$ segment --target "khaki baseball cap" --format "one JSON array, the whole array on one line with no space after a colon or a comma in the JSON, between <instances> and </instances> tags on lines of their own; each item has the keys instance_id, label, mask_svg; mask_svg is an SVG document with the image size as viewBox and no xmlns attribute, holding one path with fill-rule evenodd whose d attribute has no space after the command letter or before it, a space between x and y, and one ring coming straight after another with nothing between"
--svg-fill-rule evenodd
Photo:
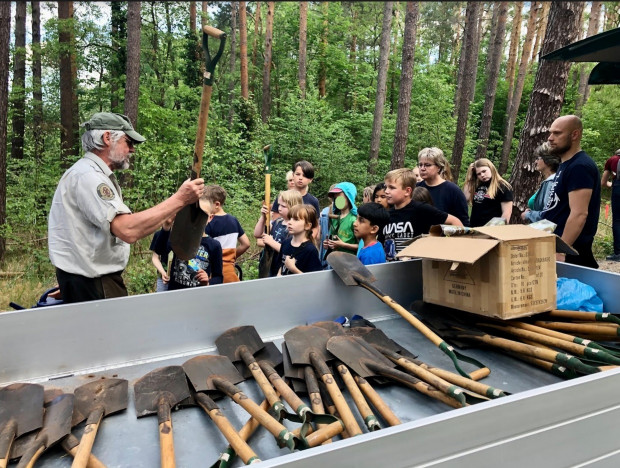
<instances>
[{"instance_id":1,"label":"khaki baseball cap","mask_svg":"<svg viewBox=\"0 0 620 468\"><path fill-rule=\"evenodd\" d=\"M121 130L135 142L140 144L147 139L135 131L129 119L126 115L115 113L102 112L100 113L96 113L86 122L81 125L88 131L91 130Z\"/></svg>"}]
</instances>

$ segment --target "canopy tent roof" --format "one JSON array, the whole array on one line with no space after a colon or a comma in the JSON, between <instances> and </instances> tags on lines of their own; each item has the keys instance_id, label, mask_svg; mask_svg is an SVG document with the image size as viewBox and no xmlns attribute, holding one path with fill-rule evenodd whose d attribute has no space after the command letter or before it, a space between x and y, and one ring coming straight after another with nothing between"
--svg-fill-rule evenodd
<instances>
[{"instance_id":1,"label":"canopy tent roof","mask_svg":"<svg viewBox=\"0 0 620 468\"><path fill-rule=\"evenodd\" d=\"M591 84L620 84L620 28L616 28L584 39L573 43L549 53L542 57L542 59L551 60L564 60L578 62L600 62L591 72L588 83Z\"/></svg>"}]
</instances>

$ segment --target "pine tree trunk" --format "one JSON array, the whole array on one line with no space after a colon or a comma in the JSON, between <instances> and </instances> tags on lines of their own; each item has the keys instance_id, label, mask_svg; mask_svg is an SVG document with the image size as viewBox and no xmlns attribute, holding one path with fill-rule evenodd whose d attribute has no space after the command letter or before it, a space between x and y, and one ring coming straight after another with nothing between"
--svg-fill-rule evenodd
<instances>
[{"instance_id":1,"label":"pine tree trunk","mask_svg":"<svg viewBox=\"0 0 620 468\"><path fill-rule=\"evenodd\" d=\"M196 30L197 18L197 13L196 2L194 1L190 1L189 4L189 25L190 31L194 32Z\"/></svg>"},{"instance_id":2,"label":"pine tree trunk","mask_svg":"<svg viewBox=\"0 0 620 468\"><path fill-rule=\"evenodd\" d=\"M201 27L207 26L208 22L208 2L206 1L202 1L201 10Z\"/></svg>"},{"instance_id":3,"label":"pine tree trunk","mask_svg":"<svg viewBox=\"0 0 620 468\"><path fill-rule=\"evenodd\" d=\"M299 37L299 55L298 76L299 86L301 94L301 98L305 100L306 94L306 76L307 72L306 68L307 50L307 24L308 2L300 2L300 14Z\"/></svg>"},{"instance_id":4,"label":"pine tree trunk","mask_svg":"<svg viewBox=\"0 0 620 468\"><path fill-rule=\"evenodd\" d=\"M230 59L229 64L230 72L228 88L228 107L229 105L228 120L229 126L231 126L234 118L234 99L235 79L236 75L235 71L236 65L236 49L237 12L238 2L231 2L231 23L230 46Z\"/></svg>"},{"instance_id":5,"label":"pine tree trunk","mask_svg":"<svg viewBox=\"0 0 620 468\"><path fill-rule=\"evenodd\" d=\"M247 38L247 19L246 2L239 2L239 22L240 50L240 75L241 97L246 100L249 99L248 74Z\"/></svg>"},{"instance_id":6,"label":"pine tree trunk","mask_svg":"<svg viewBox=\"0 0 620 468\"><path fill-rule=\"evenodd\" d=\"M389 112L392 116L397 105L396 96L396 72L398 47L399 25L400 12L397 7L393 11L394 20L393 21L393 37L391 49L392 53L392 59L389 64L390 85L389 92Z\"/></svg>"},{"instance_id":7,"label":"pine tree trunk","mask_svg":"<svg viewBox=\"0 0 620 468\"><path fill-rule=\"evenodd\" d=\"M514 17L512 22L510 42L509 55L506 72L506 81L508 81L507 102L510 102L514 90L515 74L518 48L520 40L523 2L519 1L515 3L515 10Z\"/></svg>"},{"instance_id":8,"label":"pine tree trunk","mask_svg":"<svg viewBox=\"0 0 620 468\"><path fill-rule=\"evenodd\" d=\"M532 56L529 63L534 63L537 59L541 44L543 39L545 35L550 8L551 2L545 1L547 2L542 2L542 11L539 15L539 23L536 29L536 37L532 51Z\"/></svg>"},{"instance_id":9,"label":"pine tree trunk","mask_svg":"<svg viewBox=\"0 0 620 468\"><path fill-rule=\"evenodd\" d=\"M535 148L546 140L551 123L559 116L562 108L571 62L567 61L555 61L543 60L540 64L536 75L525 121L520 137L520 142L510 182L513 186L514 192L514 199L513 220L519 219L520 213L526 208L528 199L537 188L539 179L533 156ZM584 6L583 2L553 2L550 9L547 29L542 46L541 53L544 55L574 42L578 36L580 19Z\"/></svg>"},{"instance_id":10,"label":"pine tree trunk","mask_svg":"<svg viewBox=\"0 0 620 468\"><path fill-rule=\"evenodd\" d=\"M318 85L320 98L324 98L326 94L326 78L327 70L326 59L327 61L326 52L328 41L328 16L329 2L321 2L321 6L323 18L323 28L321 38L319 53L319 57L320 61L319 66L319 76Z\"/></svg>"},{"instance_id":11,"label":"pine tree trunk","mask_svg":"<svg viewBox=\"0 0 620 468\"><path fill-rule=\"evenodd\" d=\"M42 76L40 19L40 1L31 1L32 11L32 69L33 91L33 100L32 104L33 110L33 128L34 156L36 161L40 161L42 150L43 152L43 136L42 132L43 118Z\"/></svg>"},{"instance_id":12,"label":"pine tree trunk","mask_svg":"<svg viewBox=\"0 0 620 468\"><path fill-rule=\"evenodd\" d=\"M508 2L504 1L495 6L498 13L496 17L496 26L494 26L493 41L489 50L488 57L487 77L484 106L478 136L478 143L476 159L484 158L486 155L491 126L495 98L499 73L503 51L506 21L507 17Z\"/></svg>"},{"instance_id":13,"label":"pine tree trunk","mask_svg":"<svg viewBox=\"0 0 620 468\"><path fill-rule=\"evenodd\" d=\"M371 178L375 177L380 145L380 140L386 95L386 90L391 29L393 2L389 1L384 3L382 29L380 43L380 54L378 68L377 88L371 140L368 173Z\"/></svg>"},{"instance_id":14,"label":"pine tree trunk","mask_svg":"<svg viewBox=\"0 0 620 468\"><path fill-rule=\"evenodd\" d=\"M26 25L27 3L25 0L16 1L15 28L15 44L13 66L13 74L11 98L11 107L13 108L12 129L11 159L23 159L24 153L25 111L25 86L26 64L26 50L25 46L26 38Z\"/></svg>"},{"instance_id":15,"label":"pine tree trunk","mask_svg":"<svg viewBox=\"0 0 620 468\"><path fill-rule=\"evenodd\" d=\"M263 122L266 123L269 118L271 110L270 74L271 68L272 53L273 19L275 2L268 2L268 9L266 23L264 55L263 80L262 85L262 106L261 117Z\"/></svg>"},{"instance_id":16,"label":"pine tree trunk","mask_svg":"<svg viewBox=\"0 0 620 468\"><path fill-rule=\"evenodd\" d=\"M8 109L8 103L9 54L10 46L11 6L11 2L0 2L0 109ZM8 124L6 112L0 112L0 226L4 226L6 222L6 184L7 162L7 128ZM0 265L3 264L6 251L6 238L0 234Z\"/></svg>"},{"instance_id":17,"label":"pine tree trunk","mask_svg":"<svg viewBox=\"0 0 620 468\"><path fill-rule=\"evenodd\" d=\"M73 28L72 24L73 16L73 1L58 1L59 34L60 56L60 103L61 137L61 156L62 166L65 168L69 166L72 158L77 156L78 153L76 144L77 140L77 122L78 114L75 112L77 103L75 102L76 92L76 82L74 77L75 63L72 57L74 55L73 38Z\"/></svg>"},{"instance_id":18,"label":"pine tree trunk","mask_svg":"<svg viewBox=\"0 0 620 468\"><path fill-rule=\"evenodd\" d=\"M254 33L252 51L252 62L251 81L250 79L252 89L254 90L255 83L256 79L255 72L257 68L258 44L258 40L260 36L259 32L259 28L261 25L261 2L257 0L256 4L256 8L254 16Z\"/></svg>"},{"instance_id":19,"label":"pine tree trunk","mask_svg":"<svg viewBox=\"0 0 620 468\"><path fill-rule=\"evenodd\" d=\"M540 3L533 2L530 7L527 30L523 46L517 79L511 101L509 101L506 113L507 116L504 131L504 136L501 157L501 161L498 169L500 174L504 174L508 167L510 153L514 131L514 128L522 95L523 88L528 67L532 44L535 31L536 20L540 9Z\"/></svg>"},{"instance_id":20,"label":"pine tree trunk","mask_svg":"<svg viewBox=\"0 0 620 468\"><path fill-rule=\"evenodd\" d=\"M140 66L141 18L141 2L137 1L128 2L127 13L127 52L126 75L124 110L124 114L128 116L135 128L138 128L138 112L139 90Z\"/></svg>"},{"instance_id":21,"label":"pine tree trunk","mask_svg":"<svg viewBox=\"0 0 620 468\"><path fill-rule=\"evenodd\" d=\"M580 77L578 90L578 94L575 106L575 114L581 116L582 107L587 101L589 94L589 87L587 83L589 75L588 70L584 64L581 64L580 71ZM600 21L600 15L602 7L602 2L598 1L593 1L592 3L587 33L587 38L594 35L598 32Z\"/></svg>"},{"instance_id":22,"label":"pine tree trunk","mask_svg":"<svg viewBox=\"0 0 620 468\"><path fill-rule=\"evenodd\" d=\"M414 65L417 25L419 10L419 6L418 2L407 2L405 18L401 65L401 74L396 126L391 164L391 169L395 169L404 167L404 162L408 137L412 85Z\"/></svg>"},{"instance_id":23,"label":"pine tree trunk","mask_svg":"<svg viewBox=\"0 0 620 468\"><path fill-rule=\"evenodd\" d=\"M481 4L476 1L469 1L467 5L465 30L463 36L463 44L461 54L461 60L464 64L459 102L457 106L457 123L451 162L452 172L454 180L458 180L466 137L467 131L467 124L470 104L474 97L478 58L479 44L480 36L478 30Z\"/></svg>"}]
</instances>

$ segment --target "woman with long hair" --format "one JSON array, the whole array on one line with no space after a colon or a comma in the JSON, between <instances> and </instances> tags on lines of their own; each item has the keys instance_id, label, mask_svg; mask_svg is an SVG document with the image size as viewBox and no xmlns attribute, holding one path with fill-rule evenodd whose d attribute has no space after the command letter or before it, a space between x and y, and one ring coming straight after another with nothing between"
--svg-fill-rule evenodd
<instances>
[{"instance_id":1,"label":"woman with long hair","mask_svg":"<svg viewBox=\"0 0 620 468\"><path fill-rule=\"evenodd\" d=\"M459 186L452 182L452 177L449 163L445 157L443 151L436 147L428 147L422 149L418 154L418 167L422 181L416 185L422 187L428 190L433 201L434 206L443 211L456 217L466 226L470 225L467 202L464 195Z\"/></svg>"},{"instance_id":2,"label":"woman with long hair","mask_svg":"<svg viewBox=\"0 0 620 468\"><path fill-rule=\"evenodd\" d=\"M468 201L472 203L472 207L470 219L470 227L476 227L482 226L495 217L502 217L508 224L512 213L513 203L513 194L511 185L500 176L495 166L489 159L483 158L477 160L469 166L466 178L465 186L463 190Z\"/></svg>"}]
</instances>

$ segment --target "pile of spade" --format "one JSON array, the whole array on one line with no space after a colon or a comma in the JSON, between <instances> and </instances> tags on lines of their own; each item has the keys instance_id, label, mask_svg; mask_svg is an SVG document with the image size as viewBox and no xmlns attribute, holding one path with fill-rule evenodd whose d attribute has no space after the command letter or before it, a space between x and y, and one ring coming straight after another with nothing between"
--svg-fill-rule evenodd
<instances>
[{"instance_id":1,"label":"pile of spade","mask_svg":"<svg viewBox=\"0 0 620 468\"><path fill-rule=\"evenodd\" d=\"M5 468L10 460L19 460L17 467L32 467L43 452L58 443L73 457L72 467L102 468L104 466L91 452L99 426L103 417L126 409L128 398L128 381L123 379L112 378L95 380L75 388L74 393L65 393L57 389L45 389L40 384L16 383L0 388L0 467ZM72 428L84 422L84 430L81 439L77 439L72 433Z\"/></svg>"},{"instance_id":2,"label":"pile of spade","mask_svg":"<svg viewBox=\"0 0 620 468\"><path fill-rule=\"evenodd\" d=\"M508 320L500 320L445 307L417 301L411 306L427 326L443 336L452 345L461 348L482 347L492 349L533 365L562 378L568 379L612 369L620 365L620 348L612 342L620 340L620 319L616 314L561 310L554 310L530 317Z\"/></svg>"}]
</instances>

